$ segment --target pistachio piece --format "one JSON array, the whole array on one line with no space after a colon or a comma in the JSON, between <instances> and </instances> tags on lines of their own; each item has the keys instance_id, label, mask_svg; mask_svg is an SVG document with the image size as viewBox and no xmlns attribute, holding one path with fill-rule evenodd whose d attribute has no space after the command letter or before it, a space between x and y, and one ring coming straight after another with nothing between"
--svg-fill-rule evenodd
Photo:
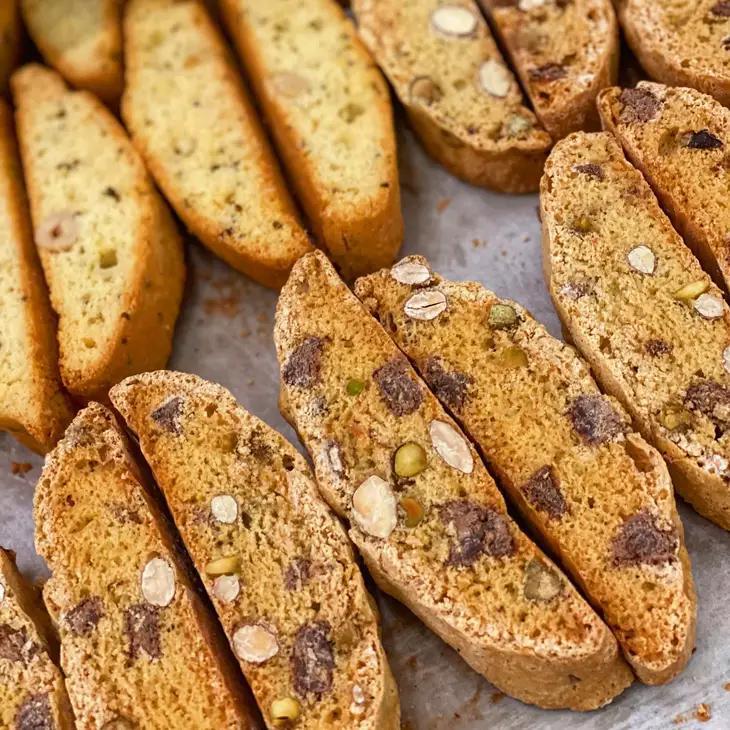
<instances>
[{"instance_id":1,"label":"pistachio piece","mask_svg":"<svg viewBox=\"0 0 730 730\"><path fill-rule=\"evenodd\" d=\"M574 220L572 227L574 231L581 234L585 234L591 232L593 229L593 223L588 216L583 215Z\"/></svg>"},{"instance_id":2,"label":"pistachio piece","mask_svg":"<svg viewBox=\"0 0 730 730\"><path fill-rule=\"evenodd\" d=\"M271 631L258 624L245 624L236 630L233 636L233 644L236 655L241 659L248 662L258 664L263 663L278 653L279 647L277 639Z\"/></svg>"},{"instance_id":3,"label":"pistachio piece","mask_svg":"<svg viewBox=\"0 0 730 730\"><path fill-rule=\"evenodd\" d=\"M352 498L353 514L357 523L363 531L373 536L384 539L388 538L395 528L397 523L396 500L390 485L384 480L376 475L372 475L365 480L355 491Z\"/></svg>"},{"instance_id":4,"label":"pistachio piece","mask_svg":"<svg viewBox=\"0 0 730 730\"><path fill-rule=\"evenodd\" d=\"M707 293L702 293L693 303L694 308L704 319L716 319L723 316L724 310L723 300L718 296Z\"/></svg>"},{"instance_id":5,"label":"pistachio piece","mask_svg":"<svg viewBox=\"0 0 730 730\"><path fill-rule=\"evenodd\" d=\"M691 421L691 414L681 406L670 404L665 407L660 417L660 421L664 427L671 431L677 430L682 427L690 425Z\"/></svg>"},{"instance_id":6,"label":"pistachio piece","mask_svg":"<svg viewBox=\"0 0 730 730\"><path fill-rule=\"evenodd\" d=\"M231 603L236 599L240 592L240 584L238 576L234 575L224 575L217 576L213 584L212 592L218 599L225 603Z\"/></svg>"},{"instance_id":7,"label":"pistachio piece","mask_svg":"<svg viewBox=\"0 0 730 730\"><path fill-rule=\"evenodd\" d=\"M427 283L431 277L431 273L428 268L424 265L415 261L404 259L392 267L390 271L391 277L400 283L408 285L414 285Z\"/></svg>"},{"instance_id":8,"label":"pistachio piece","mask_svg":"<svg viewBox=\"0 0 730 730\"><path fill-rule=\"evenodd\" d=\"M519 369L528 365L528 358L524 350L517 346L510 346L503 349L500 354L501 363L508 369Z\"/></svg>"},{"instance_id":9,"label":"pistachio piece","mask_svg":"<svg viewBox=\"0 0 730 730\"><path fill-rule=\"evenodd\" d=\"M353 396L359 395L363 390L366 384L362 381L357 379L349 379L346 387L346 391L348 395Z\"/></svg>"},{"instance_id":10,"label":"pistachio piece","mask_svg":"<svg viewBox=\"0 0 730 730\"><path fill-rule=\"evenodd\" d=\"M439 455L448 465L457 470L468 474L473 471L473 458L468 444L464 438L451 424L437 420L433 420L429 427L432 444Z\"/></svg>"},{"instance_id":11,"label":"pistachio piece","mask_svg":"<svg viewBox=\"0 0 730 730\"><path fill-rule=\"evenodd\" d=\"M238 515L238 506L235 498L229 495L217 495L211 499L210 507L213 518L220 523L230 524L235 523Z\"/></svg>"},{"instance_id":12,"label":"pistachio piece","mask_svg":"<svg viewBox=\"0 0 730 730\"><path fill-rule=\"evenodd\" d=\"M515 309L509 305L498 303L493 303L489 311L488 318L488 324L495 329L505 329L514 325L517 321L517 315Z\"/></svg>"},{"instance_id":13,"label":"pistachio piece","mask_svg":"<svg viewBox=\"0 0 730 730\"><path fill-rule=\"evenodd\" d=\"M480 66L479 73L479 81L481 88L489 94L498 98L503 98L507 96L512 85L512 78L510 72L504 65L493 59L489 59Z\"/></svg>"},{"instance_id":14,"label":"pistachio piece","mask_svg":"<svg viewBox=\"0 0 730 730\"><path fill-rule=\"evenodd\" d=\"M442 313L447 307L447 303L446 296L441 292L434 289L421 291L415 294L408 299L404 306L405 314L412 319L428 321L434 319Z\"/></svg>"},{"instance_id":15,"label":"pistachio piece","mask_svg":"<svg viewBox=\"0 0 730 730\"><path fill-rule=\"evenodd\" d=\"M300 717L300 703L294 698L290 697L278 698L272 702L270 711L272 722L275 727L285 727L289 724L294 722Z\"/></svg>"},{"instance_id":16,"label":"pistachio piece","mask_svg":"<svg viewBox=\"0 0 730 730\"><path fill-rule=\"evenodd\" d=\"M468 9L458 5L444 5L435 10L431 17L431 23L436 30L448 36L461 37L470 36L475 30L477 26L477 17Z\"/></svg>"},{"instance_id":17,"label":"pistachio piece","mask_svg":"<svg viewBox=\"0 0 730 730\"><path fill-rule=\"evenodd\" d=\"M240 571L240 557L237 555L229 555L211 561L206 565L205 570L206 574L210 576L215 576L236 573Z\"/></svg>"},{"instance_id":18,"label":"pistachio piece","mask_svg":"<svg viewBox=\"0 0 730 730\"><path fill-rule=\"evenodd\" d=\"M531 600L544 601L549 601L558 595L562 589L562 581L556 572L537 558L533 558L528 563L525 572L524 592L526 597Z\"/></svg>"},{"instance_id":19,"label":"pistachio piece","mask_svg":"<svg viewBox=\"0 0 730 730\"><path fill-rule=\"evenodd\" d=\"M504 134L510 138L518 137L527 133L533 128L533 123L530 119L518 114L512 114L506 121L504 124Z\"/></svg>"},{"instance_id":20,"label":"pistachio piece","mask_svg":"<svg viewBox=\"0 0 730 730\"><path fill-rule=\"evenodd\" d=\"M673 295L674 298L683 301L690 301L697 298L709 288L709 280L699 280L687 284L675 291Z\"/></svg>"},{"instance_id":21,"label":"pistachio piece","mask_svg":"<svg viewBox=\"0 0 730 730\"><path fill-rule=\"evenodd\" d=\"M641 273L650 275L654 273L656 264L656 257L650 248L644 245L640 245L631 249L627 255L629 265L635 270Z\"/></svg>"},{"instance_id":22,"label":"pistachio piece","mask_svg":"<svg viewBox=\"0 0 730 730\"><path fill-rule=\"evenodd\" d=\"M176 588L175 581L175 573L171 565L164 559L158 557L150 560L143 569L141 580L141 591L146 601L152 605L160 607L166 607L171 603L174 597Z\"/></svg>"},{"instance_id":23,"label":"pistachio piece","mask_svg":"<svg viewBox=\"0 0 730 730\"><path fill-rule=\"evenodd\" d=\"M415 476L424 470L427 465L427 459L425 450L418 444L414 442L407 442L399 447L396 451L394 459L394 469L396 474L400 477L406 478Z\"/></svg>"},{"instance_id":24,"label":"pistachio piece","mask_svg":"<svg viewBox=\"0 0 730 730\"><path fill-rule=\"evenodd\" d=\"M423 519L425 512L422 504L417 499L410 497L404 497L399 502L400 506L404 511L406 515L404 523L405 522L406 527L416 527Z\"/></svg>"}]
</instances>

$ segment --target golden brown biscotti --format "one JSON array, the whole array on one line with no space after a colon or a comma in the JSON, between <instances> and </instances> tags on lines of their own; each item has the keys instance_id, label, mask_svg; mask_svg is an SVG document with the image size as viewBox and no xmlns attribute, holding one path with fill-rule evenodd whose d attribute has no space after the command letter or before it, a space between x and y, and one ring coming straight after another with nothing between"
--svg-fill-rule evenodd
<instances>
[{"instance_id":1,"label":"golden brown biscotti","mask_svg":"<svg viewBox=\"0 0 730 730\"><path fill-rule=\"evenodd\" d=\"M36 242L50 292L51 303L59 317L58 332L61 378L70 392L82 398L104 398L109 387L132 373L163 367L171 350L173 330L181 299L184 276L182 244L171 215L152 184L141 161L118 122L104 106L88 92L69 91L57 73L38 65L28 65L15 72L11 81L17 112L18 135L30 202Z\"/></svg>"},{"instance_id":2,"label":"golden brown biscotti","mask_svg":"<svg viewBox=\"0 0 730 730\"><path fill-rule=\"evenodd\" d=\"M666 84L676 86L688 86L710 94L724 104L730 103L730 67L727 59L730 52L730 0L695 0L691 2L671 0L615 0L620 23L631 49L651 78Z\"/></svg>"},{"instance_id":3,"label":"golden brown biscotti","mask_svg":"<svg viewBox=\"0 0 730 730\"><path fill-rule=\"evenodd\" d=\"M20 13L17 0L4 0L0 5L0 94L6 91L10 75L18 60L20 53L21 32Z\"/></svg>"},{"instance_id":4,"label":"golden brown biscotti","mask_svg":"<svg viewBox=\"0 0 730 730\"><path fill-rule=\"evenodd\" d=\"M730 312L719 291L675 231L639 171L629 165L611 134L574 134L559 143L551 154L540 189L545 273L548 287L563 325L592 368L601 387L621 401L646 439L663 453L679 493L703 515L726 529L730 528Z\"/></svg>"},{"instance_id":5,"label":"golden brown biscotti","mask_svg":"<svg viewBox=\"0 0 730 730\"><path fill-rule=\"evenodd\" d=\"M34 496L36 547L53 573L44 588L44 600L61 636L61 663L79 728L136 727L159 728L250 728L259 726L248 708L247 690L214 619L202 604L176 548L171 529L154 501L112 413L94 402L78 414L57 447L48 456Z\"/></svg>"},{"instance_id":6,"label":"golden brown biscotti","mask_svg":"<svg viewBox=\"0 0 730 730\"><path fill-rule=\"evenodd\" d=\"M668 682L683 669L695 645L696 599L690 565L668 471L659 453L632 431L629 416L613 399L602 396L588 368L572 349L554 338L517 303L500 298L475 282L450 282L432 271L426 258L411 255L393 267L357 281L355 292L415 366L433 392L479 446L504 490L557 556L612 629L639 678L650 685ZM426 319L413 316L412 303L427 296L440 301Z\"/></svg>"},{"instance_id":7,"label":"golden brown biscotti","mask_svg":"<svg viewBox=\"0 0 730 730\"><path fill-rule=\"evenodd\" d=\"M57 658L58 650L50 622L38 591L27 582L17 569L13 553L0 547L0 727L9 730L72 730L76 727L61 673L51 657Z\"/></svg>"},{"instance_id":8,"label":"golden brown biscotti","mask_svg":"<svg viewBox=\"0 0 730 730\"><path fill-rule=\"evenodd\" d=\"M380 641L376 607L365 587L344 529L321 499L307 463L299 453L275 431L243 409L226 389L193 375L162 371L131 377L112 389L111 399L137 437L236 654L268 726L322 729L400 730L397 690Z\"/></svg>"},{"instance_id":9,"label":"golden brown biscotti","mask_svg":"<svg viewBox=\"0 0 730 730\"><path fill-rule=\"evenodd\" d=\"M52 448L72 418L70 405L61 385L59 375L55 325L33 241L29 215L15 143L11 111L4 101L0 102L0 428L10 431L22 442L36 451L44 452Z\"/></svg>"},{"instance_id":10,"label":"golden brown biscotti","mask_svg":"<svg viewBox=\"0 0 730 730\"><path fill-rule=\"evenodd\" d=\"M394 343L337 276L326 257L318 251L299 260L282 292L276 313L275 338L281 370L282 412L294 425L313 460L321 492L332 508L349 523L350 535L379 586L405 604L435 632L455 648L472 667L507 694L545 708L592 709L604 705L631 683L632 677L609 630L551 561L523 534L507 514L504 502L475 450L412 369Z\"/></svg>"},{"instance_id":11,"label":"golden brown biscotti","mask_svg":"<svg viewBox=\"0 0 730 730\"><path fill-rule=\"evenodd\" d=\"M538 118L552 137L557 141L573 131L598 129L599 123L595 104L598 91L616 82L619 56L618 26L611 0L507 0L480 0L492 18L494 27L508 52Z\"/></svg>"},{"instance_id":12,"label":"golden brown biscotti","mask_svg":"<svg viewBox=\"0 0 730 730\"><path fill-rule=\"evenodd\" d=\"M677 229L708 272L720 287L730 290L730 212L727 207L730 188L730 111L710 96L689 88L674 88L648 82L640 82L635 89L607 88L599 97L599 108L604 127L613 133L623 147L628 158L644 175Z\"/></svg>"},{"instance_id":13,"label":"golden brown biscotti","mask_svg":"<svg viewBox=\"0 0 730 730\"><path fill-rule=\"evenodd\" d=\"M350 279L391 264L403 240L396 147L389 91L384 79L357 36L355 28L335 0L221 0L222 12L289 173L290 179L318 238L345 278Z\"/></svg>"},{"instance_id":14,"label":"golden brown biscotti","mask_svg":"<svg viewBox=\"0 0 730 730\"><path fill-rule=\"evenodd\" d=\"M284 184L278 166L227 49L203 4L195 0L131 0L126 8L124 26L127 69L122 111L133 140L156 180L184 223L202 242L232 266L268 287L280 288L296 258L313 249Z\"/></svg>"},{"instance_id":15,"label":"golden brown biscotti","mask_svg":"<svg viewBox=\"0 0 730 730\"><path fill-rule=\"evenodd\" d=\"M398 97L405 107L412 125L430 155L462 180L499 191L518 193L536 191L551 139L539 125L533 113L524 106L519 84L506 65L474 0L443 2L439 0L354 0L352 5L357 18L359 33L392 84Z\"/></svg>"},{"instance_id":16,"label":"golden brown biscotti","mask_svg":"<svg viewBox=\"0 0 730 730\"><path fill-rule=\"evenodd\" d=\"M69 83L75 87L91 91L105 102L114 106L118 103L123 84L121 18L122 0L21 0L23 17L31 37L47 63L60 72Z\"/></svg>"}]
</instances>

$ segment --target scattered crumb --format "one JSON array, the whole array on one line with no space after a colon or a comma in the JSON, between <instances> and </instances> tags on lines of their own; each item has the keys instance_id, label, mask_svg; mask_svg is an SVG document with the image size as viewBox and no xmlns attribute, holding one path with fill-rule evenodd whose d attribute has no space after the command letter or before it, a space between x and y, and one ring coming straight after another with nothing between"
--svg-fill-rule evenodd
<instances>
[{"instance_id":1,"label":"scattered crumb","mask_svg":"<svg viewBox=\"0 0 730 730\"><path fill-rule=\"evenodd\" d=\"M491 694L490 698L490 702L493 704L497 704L502 701L505 697L505 694L499 691L496 691Z\"/></svg>"},{"instance_id":2,"label":"scattered crumb","mask_svg":"<svg viewBox=\"0 0 730 730\"><path fill-rule=\"evenodd\" d=\"M415 670L417 667L417 659L416 655L411 655L406 661L406 665L410 668L408 669Z\"/></svg>"},{"instance_id":3,"label":"scattered crumb","mask_svg":"<svg viewBox=\"0 0 730 730\"><path fill-rule=\"evenodd\" d=\"M728 682L724 684L724 690L730 692L730 682Z\"/></svg>"},{"instance_id":4,"label":"scattered crumb","mask_svg":"<svg viewBox=\"0 0 730 730\"><path fill-rule=\"evenodd\" d=\"M702 722L707 722L712 718L711 710L710 706L706 703L702 703L695 709L694 717L698 720Z\"/></svg>"},{"instance_id":5,"label":"scattered crumb","mask_svg":"<svg viewBox=\"0 0 730 730\"><path fill-rule=\"evenodd\" d=\"M232 318L238 314L240 303L237 296L233 295L223 296L217 298L208 298L203 301L204 311L209 315L220 314L227 317Z\"/></svg>"},{"instance_id":6,"label":"scattered crumb","mask_svg":"<svg viewBox=\"0 0 730 730\"><path fill-rule=\"evenodd\" d=\"M451 198L446 197L440 199L437 203L436 208L438 213L441 213L445 211L447 207L452 203Z\"/></svg>"},{"instance_id":7,"label":"scattered crumb","mask_svg":"<svg viewBox=\"0 0 730 730\"><path fill-rule=\"evenodd\" d=\"M673 724L678 725L679 725L683 724L686 720L686 716L681 714L679 714L673 718Z\"/></svg>"},{"instance_id":8,"label":"scattered crumb","mask_svg":"<svg viewBox=\"0 0 730 730\"><path fill-rule=\"evenodd\" d=\"M527 233L526 232L523 236L522 240L526 243L530 241L531 239L530 235Z\"/></svg>"},{"instance_id":9,"label":"scattered crumb","mask_svg":"<svg viewBox=\"0 0 730 730\"><path fill-rule=\"evenodd\" d=\"M471 242L473 247L476 249L477 248L482 247L486 245L486 242L480 239L476 238L473 238Z\"/></svg>"},{"instance_id":10,"label":"scattered crumb","mask_svg":"<svg viewBox=\"0 0 730 730\"><path fill-rule=\"evenodd\" d=\"M12 474L22 476L29 472L32 468L32 464L27 462L18 462L12 461L11 466Z\"/></svg>"}]
</instances>

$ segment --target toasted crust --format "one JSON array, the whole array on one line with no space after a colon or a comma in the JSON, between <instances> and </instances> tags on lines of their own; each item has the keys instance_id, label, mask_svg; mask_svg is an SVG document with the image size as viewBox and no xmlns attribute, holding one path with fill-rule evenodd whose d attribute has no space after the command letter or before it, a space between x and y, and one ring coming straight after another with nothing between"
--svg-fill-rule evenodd
<instances>
[{"instance_id":1,"label":"toasted crust","mask_svg":"<svg viewBox=\"0 0 730 730\"><path fill-rule=\"evenodd\" d=\"M122 92L123 84L121 18L121 0L20 0L25 23L32 39L38 47L47 63L59 71L72 86L91 91L106 103L116 105Z\"/></svg>"},{"instance_id":2,"label":"toasted crust","mask_svg":"<svg viewBox=\"0 0 730 730\"><path fill-rule=\"evenodd\" d=\"M134 142L163 191L190 230L205 244L228 263L266 286L280 288L296 258L313 249L300 222L269 145L222 39L202 4L193 0L131 0L125 12L125 46L127 62L127 83L122 104L123 115Z\"/></svg>"},{"instance_id":3,"label":"toasted crust","mask_svg":"<svg viewBox=\"0 0 730 730\"><path fill-rule=\"evenodd\" d=\"M0 92L6 91L9 77L19 58L21 34L20 14L17 0L5 0L0 6Z\"/></svg>"},{"instance_id":4,"label":"toasted crust","mask_svg":"<svg viewBox=\"0 0 730 730\"><path fill-rule=\"evenodd\" d=\"M169 211L155 190L139 158L118 122L97 99L87 92L70 92L57 74L41 66L30 65L17 70L11 81L17 109L18 132L36 239L54 310L60 316L58 333L61 377L69 391L82 398L104 398L109 387L129 374L164 366L171 350L173 329L182 296L184 265L181 241ZM53 249L53 235L72 233L64 250Z\"/></svg>"},{"instance_id":5,"label":"toasted crust","mask_svg":"<svg viewBox=\"0 0 730 730\"><path fill-rule=\"evenodd\" d=\"M426 150L452 173L468 182L500 191L518 193L536 190L551 140L548 134L538 126L534 114L523 106L519 85L506 66L474 0L460 0L457 7L473 16L473 28L462 36L448 35L437 30L432 19L434 11L445 8L436 0L416 0L406 3L395 0L355 0L353 4L360 34L393 86ZM481 75L486 71L492 92L486 90Z\"/></svg>"}]
</instances>

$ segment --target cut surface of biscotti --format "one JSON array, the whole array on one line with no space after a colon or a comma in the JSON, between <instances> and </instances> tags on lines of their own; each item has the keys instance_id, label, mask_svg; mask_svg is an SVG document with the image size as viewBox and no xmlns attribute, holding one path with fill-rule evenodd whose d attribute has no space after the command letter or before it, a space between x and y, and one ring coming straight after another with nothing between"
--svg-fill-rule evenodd
<instances>
[{"instance_id":1,"label":"cut surface of biscotti","mask_svg":"<svg viewBox=\"0 0 730 730\"><path fill-rule=\"evenodd\" d=\"M0 6L0 93L6 90L10 74L18 60L20 49L21 28L20 23L20 14L17 0L5 0Z\"/></svg>"},{"instance_id":2,"label":"cut surface of biscotti","mask_svg":"<svg viewBox=\"0 0 730 730\"><path fill-rule=\"evenodd\" d=\"M202 3L192 0L131 0L125 14L126 85L122 107L123 115L134 142L161 188L189 229L207 246L234 267L269 287L281 287L294 261L312 247L296 213L273 154L224 43Z\"/></svg>"},{"instance_id":3,"label":"cut surface of biscotti","mask_svg":"<svg viewBox=\"0 0 730 730\"><path fill-rule=\"evenodd\" d=\"M639 0L617 0L616 4L620 22L630 47L652 79L674 86L688 86L712 95L724 104L730 103L730 2L726 0L696 0L690 2Z\"/></svg>"},{"instance_id":4,"label":"cut surface of biscotti","mask_svg":"<svg viewBox=\"0 0 730 730\"><path fill-rule=\"evenodd\" d=\"M576 580L612 629L639 678L652 684L668 681L681 671L694 649L696 604L691 570L669 475L660 454L632 431L628 414L612 399L601 395L586 365L571 348L556 340L517 303L499 298L479 284L450 282L432 271L426 258L411 255L391 268L358 280L355 291L415 366L433 392L479 446L503 488ZM428 298L441 302L423 319L412 305Z\"/></svg>"},{"instance_id":5,"label":"cut surface of biscotti","mask_svg":"<svg viewBox=\"0 0 730 730\"><path fill-rule=\"evenodd\" d=\"M219 630L198 596L179 557L170 528L150 496L112 413L94 402L78 414L54 451L49 454L35 493L34 506L37 551L46 559L52 575L44 587L44 601L61 636L61 663L79 727L222 728L256 727L247 710L244 686Z\"/></svg>"},{"instance_id":6,"label":"cut surface of biscotti","mask_svg":"<svg viewBox=\"0 0 730 730\"><path fill-rule=\"evenodd\" d=\"M676 88L648 82L640 82L635 89L608 88L600 95L599 108L604 127L612 132L622 145L627 156L646 178L679 232L718 285L730 290L730 213L728 206L730 173L730 111L710 96L689 88Z\"/></svg>"},{"instance_id":7,"label":"cut surface of biscotti","mask_svg":"<svg viewBox=\"0 0 730 730\"><path fill-rule=\"evenodd\" d=\"M57 73L36 64L16 70L11 82L17 110L18 135L31 208L35 239L49 288L52 306L58 315L59 364L63 382L71 392L83 398L103 398L111 385L132 373L163 367L170 353L174 325L182 295L184 265L181 241L169 212L149 179L142 163L123 130L111 114L90 92L69 91Z\"/></svg>"},{"instance_id":8,"label":"cut surface of biscotti","mask_svg":"<svg viewBox=\"0 0 730 730\"><path fill-rule=\"evenodd\" d=\"M214 605L269 727L294 726L298 728L357 728L377 730L400 729L397 691L380 641L376 611L357 567L345 531L321 498L305 459L278 434L239 406L226 389L192 375L164 371L131 377L112 389L111 399L136 435Z\"/></svg>"},{"instance_id":9,"label":"cut surface of biscotti","mask_svg":"<svg viewBox=\"0 0 730 730\"><path fill-rule=\"evenodd\" d=\"M324 256L319 252L305 256L294 268L280 298L275 323L275 337L282 378L282 411L292 422L313 459L321 492L336 512L349 521L351 537L380 587L402 601L477 670L507 694L543 707L595 708L608 702L633 680L611 633L560 572L509 518L502 498L476 452L389 337L342 282Z\"/></svg>"},{"instance_id":10,"label":"cut surface of biscotti","mask_svg":"<svg viewBox=\"0 0 730 730\"><path fill-rule=\"evenodd\" d=\"M224 0L221 4L230 34L234 39L299 198L317 237L348 280L392 263L403 237L395 137L389 91L386 83L357 36L355 28L335 0Z\"/></svg>"},{"instance_id":11,"label":"cut surface of biscotti","mask_svg":"<svg viewBox=\"0 0 730 730\"><path fill-rule=\"evenodd\" d=\"M557 140L574 131L598 128L595 100L599 91L615 82L618 70L619 42L617 23L611 0L522 0L506 3L502 0L479 0L487 11L513 62L538 118L552 137Z\"/></svg>"},{"instance_id":12,"label":"cut surface of biscotti","mask_svg":"<svg viewBox=\"0 0 730 730\"><path fill-rule=\"evenodd\" d=\"M29 214L15 144L11 111L4 101L0 100L0 428L10 431L21 441L35 450L43 452L49 450L61 436L72 415L69 402L61 386L58 365L55 326L33 241Z\"/></svg>"},{"instance_id":13,"label":"cut surface of biscotti","mask_svg":"<svg viewBox=\"0 0 730 730\"><path fill-rule=\"evenodd\" d=\"M53 652L57 655L57 646L53 647L53 636L49 619L44 609L39 592L27 582L17 569L13 553L0 547L0 727L9 730L71 730L75 727L61 672L50 657Z\"/></svg>"},{"instance_id":14,"label":"cut surface of biscotti","mask_svg":"<svg viewBox=\"0 0 730 730\"><path fill-rule=\"evenodd\" d=\"M118 0L21 0L24 20L30 35L48 64L57 69L73 86L91 91L104 101L113 105L118 103L123 87L121 12L122 3Z\"/></svg>"},{"instance_id":15,"label":"cut surface of biscotti","mask_svg":"<svg viewBox=\"0 0 730 730\"><path fill-rule=\"evenodd\" d=\"M474 0L444 3L439 0L354 0L353 5L361 36L388 78L408 113L412 125L429 154L454 174L470 183L505 192L536 191L550 141L549 135L539 126L533 113L524 106L519 84L505 63Z\"/></svg>"},{"instance_id":16,"label":"cut surface of biscotti","mask_svg":"<svg viewBox=\"0 0 730 730\"><path fill-rule=\"evenodd\" d=\"M620 399L645 437L664 454L679 493L706 517L730 530L730 311L717 288L673 228L641 174L627 162L614 138L608 132L590 135L577 133L563 140L551 153L541 187L545 276L559 316L605 390Z\"/></svg>"}]
</instances>

